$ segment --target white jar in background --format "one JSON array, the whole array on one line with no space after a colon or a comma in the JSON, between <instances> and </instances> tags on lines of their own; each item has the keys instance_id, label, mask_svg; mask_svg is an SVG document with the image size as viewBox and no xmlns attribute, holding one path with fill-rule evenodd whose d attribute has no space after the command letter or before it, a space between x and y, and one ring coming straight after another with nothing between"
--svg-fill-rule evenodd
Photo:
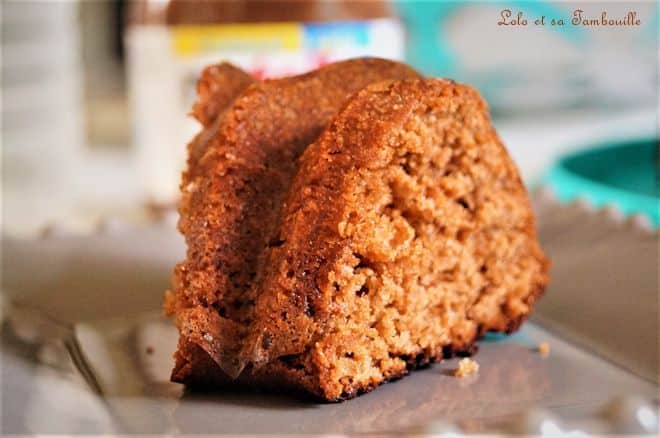
<instances>
[{"instance_id":1,"label":"white jar in background","mask_svg":"<svg viewBox=\"0 0 660 438\"><path fill-rule=\"evenodd\" d=\"M126 36L128 80L133 122L132 126L135 155L139 172L150 201L158 205L171 205L177 201L180 175L185 163L186 145L201 127L189 114L195 97L196 80L205 65L227 60L262 79L302 73L330 62L361 56L374 56L398 60L404 58L404 35L399 22L392 16L389 4L383 1L344 1L248 0L227 2L175 1L168 2L141 1L133 4Z\"/></svg>"}]
</instances>

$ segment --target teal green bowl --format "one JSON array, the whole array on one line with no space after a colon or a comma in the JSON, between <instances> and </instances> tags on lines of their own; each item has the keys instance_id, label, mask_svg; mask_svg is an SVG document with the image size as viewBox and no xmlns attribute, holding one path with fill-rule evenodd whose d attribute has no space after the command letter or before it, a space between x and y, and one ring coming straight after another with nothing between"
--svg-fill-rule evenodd
<instances>
[{"instance_id":1,"label":"teal green bowl","mask_svg":"<svg viewBox=\"0 0 660 438\"><path fill-rule=\"evenodd\" d=\"M578 198L586 198L594 207L614 206L626 216L640 214L645 215L654 227L660 227L660 209L659 186L660 152L657 139L652 139L605 145L581 151L564 156L553 166L544 178L544 185L550 187L560 202L570 202Z\"/></svg>"}]
</instances>

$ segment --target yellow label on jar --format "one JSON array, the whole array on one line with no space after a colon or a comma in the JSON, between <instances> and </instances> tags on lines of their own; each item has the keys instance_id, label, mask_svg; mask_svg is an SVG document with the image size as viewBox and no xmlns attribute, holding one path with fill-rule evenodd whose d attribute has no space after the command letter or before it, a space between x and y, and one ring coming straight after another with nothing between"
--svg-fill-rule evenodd
<instances>
[{"instance_id":1,"label":"yellow label on jar","mask_svg":"<svg viewBox=\"0 0 660 438\"><path fill-rule=\"evenodd\" d=\"M304 36L304 27L297 23L266 23L264 24L236 24L197 26L177 26L172 29L172 40L175 53L181 56L192 56L203 53L226 51L267 51L276 50L280 51L297 50L302 47Z\"/></svg>"}]
</instances>

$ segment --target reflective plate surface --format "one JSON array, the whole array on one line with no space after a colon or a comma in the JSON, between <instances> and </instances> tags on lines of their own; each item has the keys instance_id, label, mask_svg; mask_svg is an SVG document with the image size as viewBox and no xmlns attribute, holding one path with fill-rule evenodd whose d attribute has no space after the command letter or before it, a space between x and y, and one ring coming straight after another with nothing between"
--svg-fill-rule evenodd
<instances>
[{"instance_id":1,"label":"reflective plate surface","mask_svg":"<svg viewBox=\"0 0 660 438\"><path fill-rule=\"evenodd\" d=\"M657 384L640 367L614 361L578 329L573 340L570 323L553 315L571 311L569 306L552 305L513 336L489 336L474 359L481 365L478 374L461 379L453 376L456 359L421 370L353 400L338 404L318 404L284 395L237 392L205 394L187 393L181 385L168 382L177 331L159 312L163 291L167 289L172 265L182 257L184 247L170 220L143 227L107 226L93 236L77 236L55 229L42 239L27 241L4 239L2 331L2 433L118 434L171 433L191 434L234 433L324 434L478 432L524 433L583 432L596 434L616 432L657 433ZM547 342L551 350L546 358L537 350L541 342Z\"/></svg>"}]
</instances>

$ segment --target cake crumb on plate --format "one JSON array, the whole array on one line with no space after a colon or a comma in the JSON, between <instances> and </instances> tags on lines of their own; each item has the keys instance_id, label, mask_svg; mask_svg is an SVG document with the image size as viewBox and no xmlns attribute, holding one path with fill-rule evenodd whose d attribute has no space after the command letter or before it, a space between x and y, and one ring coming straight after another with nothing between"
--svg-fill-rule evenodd
<instances>
[{"instance_id":1,"label":"cake crumb on plate","mask_svg":"<svg viewBox=\"0 0 660 438\"><path fill-rule=\"evenodd\" d=\"M455 376L461 378L469 376L478 372L479 368L479 364L475 361L469 358L464 358L459 361L457 370L455 372Z\"/></svg>"},{"instance_id":2,"label":"cake crumb on plate","mask_svg":"<svg viewBox=\"0 0 660 438\"><path fill-rule=\"evenodd\" d=\"M550 353L550 347L548 343L546 342L541 342L538 347L538 351L541 356L544 357L548 357Z\"/></svg>"}]
</instances>

